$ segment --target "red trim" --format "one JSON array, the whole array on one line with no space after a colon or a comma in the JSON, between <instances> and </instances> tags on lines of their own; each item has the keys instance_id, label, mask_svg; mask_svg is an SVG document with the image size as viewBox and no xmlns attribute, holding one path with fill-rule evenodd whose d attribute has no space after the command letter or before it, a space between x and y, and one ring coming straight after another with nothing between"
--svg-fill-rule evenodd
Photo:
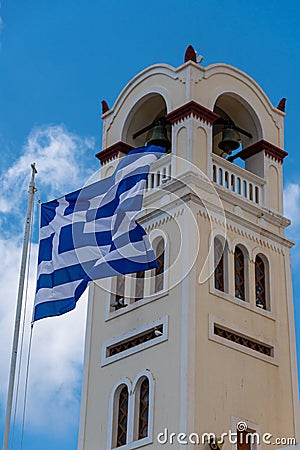
<instances>
[{"instance_id":1,"label":"red trim","mask_svg":"<svg viewBox=\"0 0 300 450\"><path fill-rule=\"evenodd\" d=\"M169 113L166 117L171 123L172 125L192 115L193 115L202 121L208 124L212 125L215 120L220 117L216 113L199 104L194 101L191 101Z\"/></svg>"},{"instance_id":2,"label":"red trim","mask_svg":"<svg viewBox=\"0 0 300 450\"><path fill-rule=\"evenodd\" d=\"M101 101L102 107L102 115L106 113L109 109L109 107L106 101L104 100Z\"/></svg>"},{"instance_id":3,"label":"red trim","mask_svg":"<svg viewBox=\"0 0 300 450\"><path fill-rule=\"evenodd\" d=\"M244 160L262 151L264 151L266 155L273 157L273 158L282 163L284 158L289 154L280 148L264 140L261 140L244 149L241 153L240 157Z\"/></svg>"},{"instance_id":4,"label":"red trim","mask_svg":"<svg viewBox=\"0 0 300 450\"><path fill-rule=\"evenodd\" d=\"M278 109L283 112L285 112L286 104L286 98L282 98L278 104L277 109Z\"/></svg>"},{"instance_id":5,"label":"red trim","mask_svg":"<svg viewBox=\"0 0 300 450\"><path fill-rule=\"evenodd\" d=\"M192 45L189 45L186 50L184 57L184 62L186 63L188 61L192 61L196 63L197 63L196 53Z\"/></svg>"},{"instance_id":6,"label":"red trim","mask_svg":"<svg viewBox=\"0 0 300 450\"><path fill-rule=\"evenodd\" d=\"M125 143L121 141L120 141L94 155L100 160L101 165L102 165L118 156L119 152L126 154L134 148L128 144Z\"/></svg>"}]
</instances>

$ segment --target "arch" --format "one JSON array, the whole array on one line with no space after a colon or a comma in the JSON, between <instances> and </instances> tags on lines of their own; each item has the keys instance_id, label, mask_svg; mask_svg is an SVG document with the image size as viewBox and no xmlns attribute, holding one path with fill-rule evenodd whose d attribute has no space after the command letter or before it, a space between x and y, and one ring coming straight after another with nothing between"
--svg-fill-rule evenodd
<instances>
[{"instance_id":1,"label":"arch","mask_svg":"<svg viewBox=\"0 0 300 450\"><path fill-rule=\"evenodd\" d=\"M170 80L176 80L178 76L175 68L167 64L156 64L151 66L150 66L139 73L132 79L128 83L122 90L116 100L112 108L108 111L107 115L113 111L117 113L124 103L127 98L136 90L137 86L143 84L149 77L153 76L158 75L166 79L166 87ZM150 88L145 89L140 96L140 98L149 93L150 91L160 93L164 96L168 107L168 112L172 110L171 99L167 89L163 88L163 83L160 83L160 85L154 85Z\"/></svg>"},{"instance_id":2,"label":"arch","mask_svg":"<svg viewBox=\"0 0 300 450\"><path fill-rule=\"evenodd\" d=\"M107 448L116 448L120 447L128 442L129 434L129 424L130 416L129 418L130 408L131 381L127 378L121 378L114 386L111 393L109 401L108 436Z\"/></svg>"},{"instance_id":3,"label":"arch","mask_svg":"<svg viewBox=\"0 0 300 450\"><path fill-rule=\"evenodd\" d=\"M245 301L249 301L249 252L243 244L236 244L234 252L234 289L235 297L241 300Z\"/></svg>"},{"instance_id":4,"label":"arch","mask_svg":"<svg viewBox=\"0 0 300 450\"><path fill-rule=\"evenodd\" d=\"M135 291L134 300L136 301L141 300L144 296L145 278L145 271L140 271L135 274Z\"/></svg>"},{"instance_id":5,"label":"arch","mask_svg":"<svg viewBox=\"0 0 300 450\"><path fill-rule=\"evenodd\" d=\"M104 178L107 178L114 174L115 169L114 165L110 165L106 168Z\"/></svg>"},{"instance_id":6,"label":"arch","mask_svg":"<svg viewBox=\"0 0 300 450\"><path fill-rule=\"evenodd\" d=\"M163 237L159 236L154 239L153 244L153 248L156 255L158 266L154 271L155 275L154 282L154 293L156 293L164 290L164 283L165 261L165 241Z\"/></svg>"},{"instance_id":7,"label":"arch","mask_svg":"<svg viewBox=\"0 0 300 450\"><path fill-rule=\"evenodd\" d=\"M270 293L270 286L269 273L270 273L268 260L265 255L261 253L257 253L255 257L255 302L257 307L264 310L271 310Z\"/></svg>"},{"instance_id":8,"label":"arch","mask_svg":"<svg viewBox=\"0 0 300 450\"><path fill-rule=\"evenodd\" d=\"M121 304L117 305L120 301L125 299L125 290L126 276L121 274L112 278L112 283L111 281L112 286L110 300L110 304L112 308L115 308L112 310L117 310L123 307Z\"/></svg>"},{"instance_id":9,"label":"arch","mask_svg":"<svg viewBox=\"0 0 300 450\"><path fill-rule=\"evenodd\" d=\"M243 83L247 87L251 94L248 97L255 96L264 107L270 115L274 112L282 116L286 115L274 107L266 93L264 91L256 81L246 73L235 67L225 63L215 63L210 65L205 68L205 74L206 80L215 76L223 77L223 80L219 80L218 87L214 93L210 91L210 98L208 107L212 109L216 99L226 88L227 83L225 77L228 79L228 76L233 79L237 80ZM256 109L254 105L252 109Z\"/></svg>"},{"instance_id":10,"label":"arch","mask_svg":"<svg viewBox=\"0 0 300 450\"><path fill-rule=\"evenodd\" d=\"M151 91L145 94L136 101L125 117L122 127L121 140L134 147L143 146L151 135L151 131L143 133L142 135L134 139L132 137L134 133L147 126L152 123L156 119L164 115L167 113L167 104L164 96L152 89ZM171 129L169 125L168 130L169 140L171 137Z\"/></svg>"},{"instance_id":11,"label":"arch","mask_svg":"<svg viewBox=\"0 0 300 450\"><path fill-rule=\"evenodd\" d=\"M168 285L169 258L169 239L167 234L162 230L155 229L150 232L149 237L151 243L154 251L156 254L156 247L160 240L163 240L163 255L161 252L162 257L160 263L161 263L159 267L151 270L151 282L150 293L152 294L165 291L167 289Z\"/></svg>"},{"instance_id":12,"label":"arch","mask_svg":"<svg viewBox=\"0 0 300 450\"><path fill-rule=\"evenodd\" d=\"M208 155L207 151L208 145L208 134L206 129L202 126L198 126L196 130L196 137L195 144L193 147L193 151L195 152L192 156L192 161L194 162L195 166L201 169L204 173L208 173Z\"/></svg>"},{"instance_id":13,"label":"arch","mask_svg":"<svg viewBox=\"0 0 300 450\"><path fill-rule=\"evenodd\" d=\"M140 440L145 439L152 440L153 419L154 407L154 379L152 373L146 369L138 374L135 379L133 383L134 401L134 421L133 440Z\"/></svg>"},{"instance_id":14,"label":"arch","mask_svg":"<svg viewBox=\"0 0 300 450\"><path fill-rule=\"evenodd\" d=\"M226 238L225 240L223 236L216 234L213 239L214 251L214 262L213 260L214 268L214 288L219 291L228 293L228 244Z\"/></svg>"},{"instance_id":15,"label":"arch","mask_svg":"<svg viewBox=\"0 0 300 450\"><path fill-rule=\"evenodd\" d=\"M236 125L252 134L252 138L250 138L241 133L234 131L236 141L240 139L240 144L243 149L263 138L263 131L261 122L254 108L238 93L231 90L220 92L216 98L212 109L223 119L233 121ZM228 156L218 146L222 138L222 132L225 125L219 124L213 124L213 144L212 149L214 153L220 156Z\"/></svg>"},{"instance_id":16,"label":"arch","mask_svg":"<svg viewBox=\"0 0 300 450\"><path fill-rule=\"evenodd\" d=\"M181 127L177 130L176 137L176 155L184 159L189 159L188 156L188 137L187 128L184 126L179 126ZM176 161L178 166L178 164L182 161L178 160L180 161ZM177 170L180 171L180 167L178 167Z\"/></svg>"},{"instance_id":17,"label":"arch","mask_svg":"<svg viewBox=\"0 0 300 450\"><path fill-rule=\"evenodd\" d=\"M280 206L279 201L279 175L278 170L273 164L269 166L268 173L268 179L269 187L268 185L269 193L269 208L272 210L279 211Z\"/></svg>"}]
</instances>

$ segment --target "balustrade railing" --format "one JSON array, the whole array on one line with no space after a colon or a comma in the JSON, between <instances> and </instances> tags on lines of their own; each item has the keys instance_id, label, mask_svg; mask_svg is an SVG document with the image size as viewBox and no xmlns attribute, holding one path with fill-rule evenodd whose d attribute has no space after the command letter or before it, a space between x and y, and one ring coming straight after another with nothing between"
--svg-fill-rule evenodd
<instances>
[{"instance_id":1,"label":"balustrade railing","mask_svg":"<svg viewBox=\"0 0 300 450\"><path fill-rule=\"evenodd\" d=\"M216 155L212 155L212 181L235 194L239 195L250 201L262 206L264 202L264 180L256 175L244 169L239 167Z\"/></svg>"}]
</instances>

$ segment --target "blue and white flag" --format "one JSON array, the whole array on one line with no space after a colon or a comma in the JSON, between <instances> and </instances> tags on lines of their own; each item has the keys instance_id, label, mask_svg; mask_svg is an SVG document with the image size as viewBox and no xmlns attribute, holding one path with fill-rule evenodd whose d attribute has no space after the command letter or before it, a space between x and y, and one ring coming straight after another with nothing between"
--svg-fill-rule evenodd
<instances>
[{"instance_id":1,"label":"blue and white flag","mask_svg":"<svg viewBox=\"0 0 300 450\"><path fill-rule=\"evenodd\" d=\"M135 149L122 159L112 176L92 184L58 199L42 204L41 209L40 235L36 292L33 316L33 321L46 317L60 315L74 309L77 301L87 287L89 281L121 274L132 273L157 267L156 258L144 228L136 222L135 217L142 207L143 193L150 166L154 162L166 151L162 147L151 146Z\"/></svg>"}]
</instances>

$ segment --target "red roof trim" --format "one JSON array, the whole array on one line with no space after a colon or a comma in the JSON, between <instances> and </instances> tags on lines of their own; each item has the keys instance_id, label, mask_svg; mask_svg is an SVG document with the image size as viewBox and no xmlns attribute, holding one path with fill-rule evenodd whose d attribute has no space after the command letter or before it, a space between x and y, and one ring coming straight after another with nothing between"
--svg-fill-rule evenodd
<instances>
[{"instance_id":1,"label":"red roof trim","mask_svg":"<svg viewBox=\"0 0 300 450\"><path fill-rule=\"evenodd\" d=\"M94 155L100 160L101 165L105 165L104 164L118 156L119 152L126 154L134 148L128 144L125 143L121 141L120 141Z\"/></svg>"},{"instance_id":2,"label":"red roof trim","mask_svg":"<svg viewBox=\"0 0 300 450\"><path fill-rule=\"evenodd\" d=\"M283 160L288 154L287 152L265 140L261 140L244 149L241 153L240 157L244 160L262 151L264 151L267 155L272 157L281 163L283 162Z\"/></svg>"},{"instance_id":3,"label":"red roof trim","mask_svg":"<svg viewBox=\"0 0 300 450\"><path fill-rule=\"evenodd\" d=\"M180 121L189 116L193 115L202 121L208 124L212 125L215 120L220 117L216 113L199 104L194 101L191 101L169 113L166 117L171 123L172 125Z\"/></svg>"}]
</instances>

